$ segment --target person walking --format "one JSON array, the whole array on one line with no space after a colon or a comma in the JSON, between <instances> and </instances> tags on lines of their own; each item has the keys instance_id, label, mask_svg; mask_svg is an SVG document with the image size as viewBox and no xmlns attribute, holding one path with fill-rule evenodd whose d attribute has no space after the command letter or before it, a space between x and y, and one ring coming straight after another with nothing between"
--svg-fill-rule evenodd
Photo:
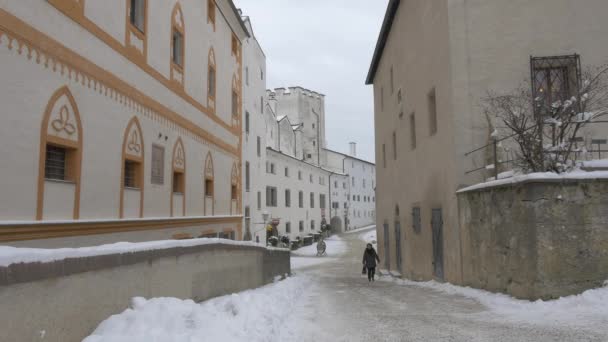
<instances>
[{"instance_id":1,"label":"person walking","mask_svg":"<svg viewBox=\"0 0 608 342\"><path fill-rule=\"evenodd\" d=\"M363 257L362 263L367 270L368 281L370 282L375 281L375 272L376 266L380 261L379 257L377 253L373 247L372 244L368 243L364 252Z\"/></svg>"}]
</instances>

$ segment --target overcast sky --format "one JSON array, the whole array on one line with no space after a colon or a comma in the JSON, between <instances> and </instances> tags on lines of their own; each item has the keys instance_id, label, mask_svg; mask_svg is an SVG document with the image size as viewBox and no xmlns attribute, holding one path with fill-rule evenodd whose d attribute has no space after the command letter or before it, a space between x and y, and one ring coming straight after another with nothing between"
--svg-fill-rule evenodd
<instances>
[{"instance_id":1,"label":"overcast sky","mask_svg":"<svg viewBox=\"0 0 608 342\"><path fill-rule=\"evenodd\" d=\"M267 57L267 88L299 86L322 93L326 95L326 134L329 148L342 152L348 152L348 142L353 141L357 142L358 157L375 162L374 151L373 107L372 87L364 84L365 80L388 0L234 0L236 6L242 9L244 15L250 16L255 34Z\"/></svg>"}]
</instances>

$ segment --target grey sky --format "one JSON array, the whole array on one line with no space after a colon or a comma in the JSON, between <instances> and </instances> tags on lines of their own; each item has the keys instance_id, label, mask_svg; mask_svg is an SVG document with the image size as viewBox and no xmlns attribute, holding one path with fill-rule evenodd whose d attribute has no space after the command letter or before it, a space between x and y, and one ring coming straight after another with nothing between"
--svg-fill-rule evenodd
<instances>
[{"instance_id":1,"label":"grey sky","mask_svg":"<svg viewBox=\"0 0 608 342\"><path fill-rule=\"evenodd\" d=\"M234 0L236 6L242 9L244 15L250 16L256 37L262 46L267 57L268 88L297 85L326 94L326 131L329 148L342 152L348 152L348 142L357 141L359 157L374 162L373 96L371 86L364 85L364 83L388 0L310 0L306 1L286 0Z\"/></svg>"}]
</instances>

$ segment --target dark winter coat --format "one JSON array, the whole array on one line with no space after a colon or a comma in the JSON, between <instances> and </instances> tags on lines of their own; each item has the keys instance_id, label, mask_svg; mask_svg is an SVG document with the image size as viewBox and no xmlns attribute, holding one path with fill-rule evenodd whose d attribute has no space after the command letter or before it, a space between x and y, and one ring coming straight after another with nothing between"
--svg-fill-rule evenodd
<instances>
[{"instance_id":1,"label":"dark winter coat","mask_svg":"<svg viewBox=\"0 0 608 342\"><path fill-rule=\"evenodd\" d=\"M376 252L373 248L370 250L366 249L363 255L363 263L366 267L371 268L375 268L377 264L377 262L379 263L380 261L379 257Z\"/></svg>"}]
</instances>

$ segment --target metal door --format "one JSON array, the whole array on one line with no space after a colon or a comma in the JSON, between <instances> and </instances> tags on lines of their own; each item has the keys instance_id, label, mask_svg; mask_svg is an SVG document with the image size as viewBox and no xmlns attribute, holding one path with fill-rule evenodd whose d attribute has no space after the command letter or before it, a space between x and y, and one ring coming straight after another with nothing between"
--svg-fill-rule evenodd
<instances>
[{"instance_id":1,"label":"metal door","mask_svg":"<svg viewBox=\"0 0 608 342\"><path fill-rule=\"evenodd\" d=\"M402 273L402 262L401 241L401 226L399 221L395 221L395 233L396 255L396 259L397 271L401 273Z\"/></svg>"},{"instance_id":2,"label":"metal door","mask_svg":"<svg viewBox=\"0 0 608 342\"><path fill-rule=\"evenodd\" d=\"M390 268L390 250L389 245L390 247L389 232L389 225L388 223L384 223L383 228L384 226L384 261L385 269L389 270Z\"/></svg>"},{"instance_id":3,"label":"metal door","mask_svg":"<svg viewBox=\"0 0 608 342\"><path fill-rule=\"evenodd\" d=\"M432 230L433 255L433 259L434 275L438 280L444 280L443 255L443 230L442 209L432 209L432 218L431 222Z\"/></svg>"}]
</instances>

